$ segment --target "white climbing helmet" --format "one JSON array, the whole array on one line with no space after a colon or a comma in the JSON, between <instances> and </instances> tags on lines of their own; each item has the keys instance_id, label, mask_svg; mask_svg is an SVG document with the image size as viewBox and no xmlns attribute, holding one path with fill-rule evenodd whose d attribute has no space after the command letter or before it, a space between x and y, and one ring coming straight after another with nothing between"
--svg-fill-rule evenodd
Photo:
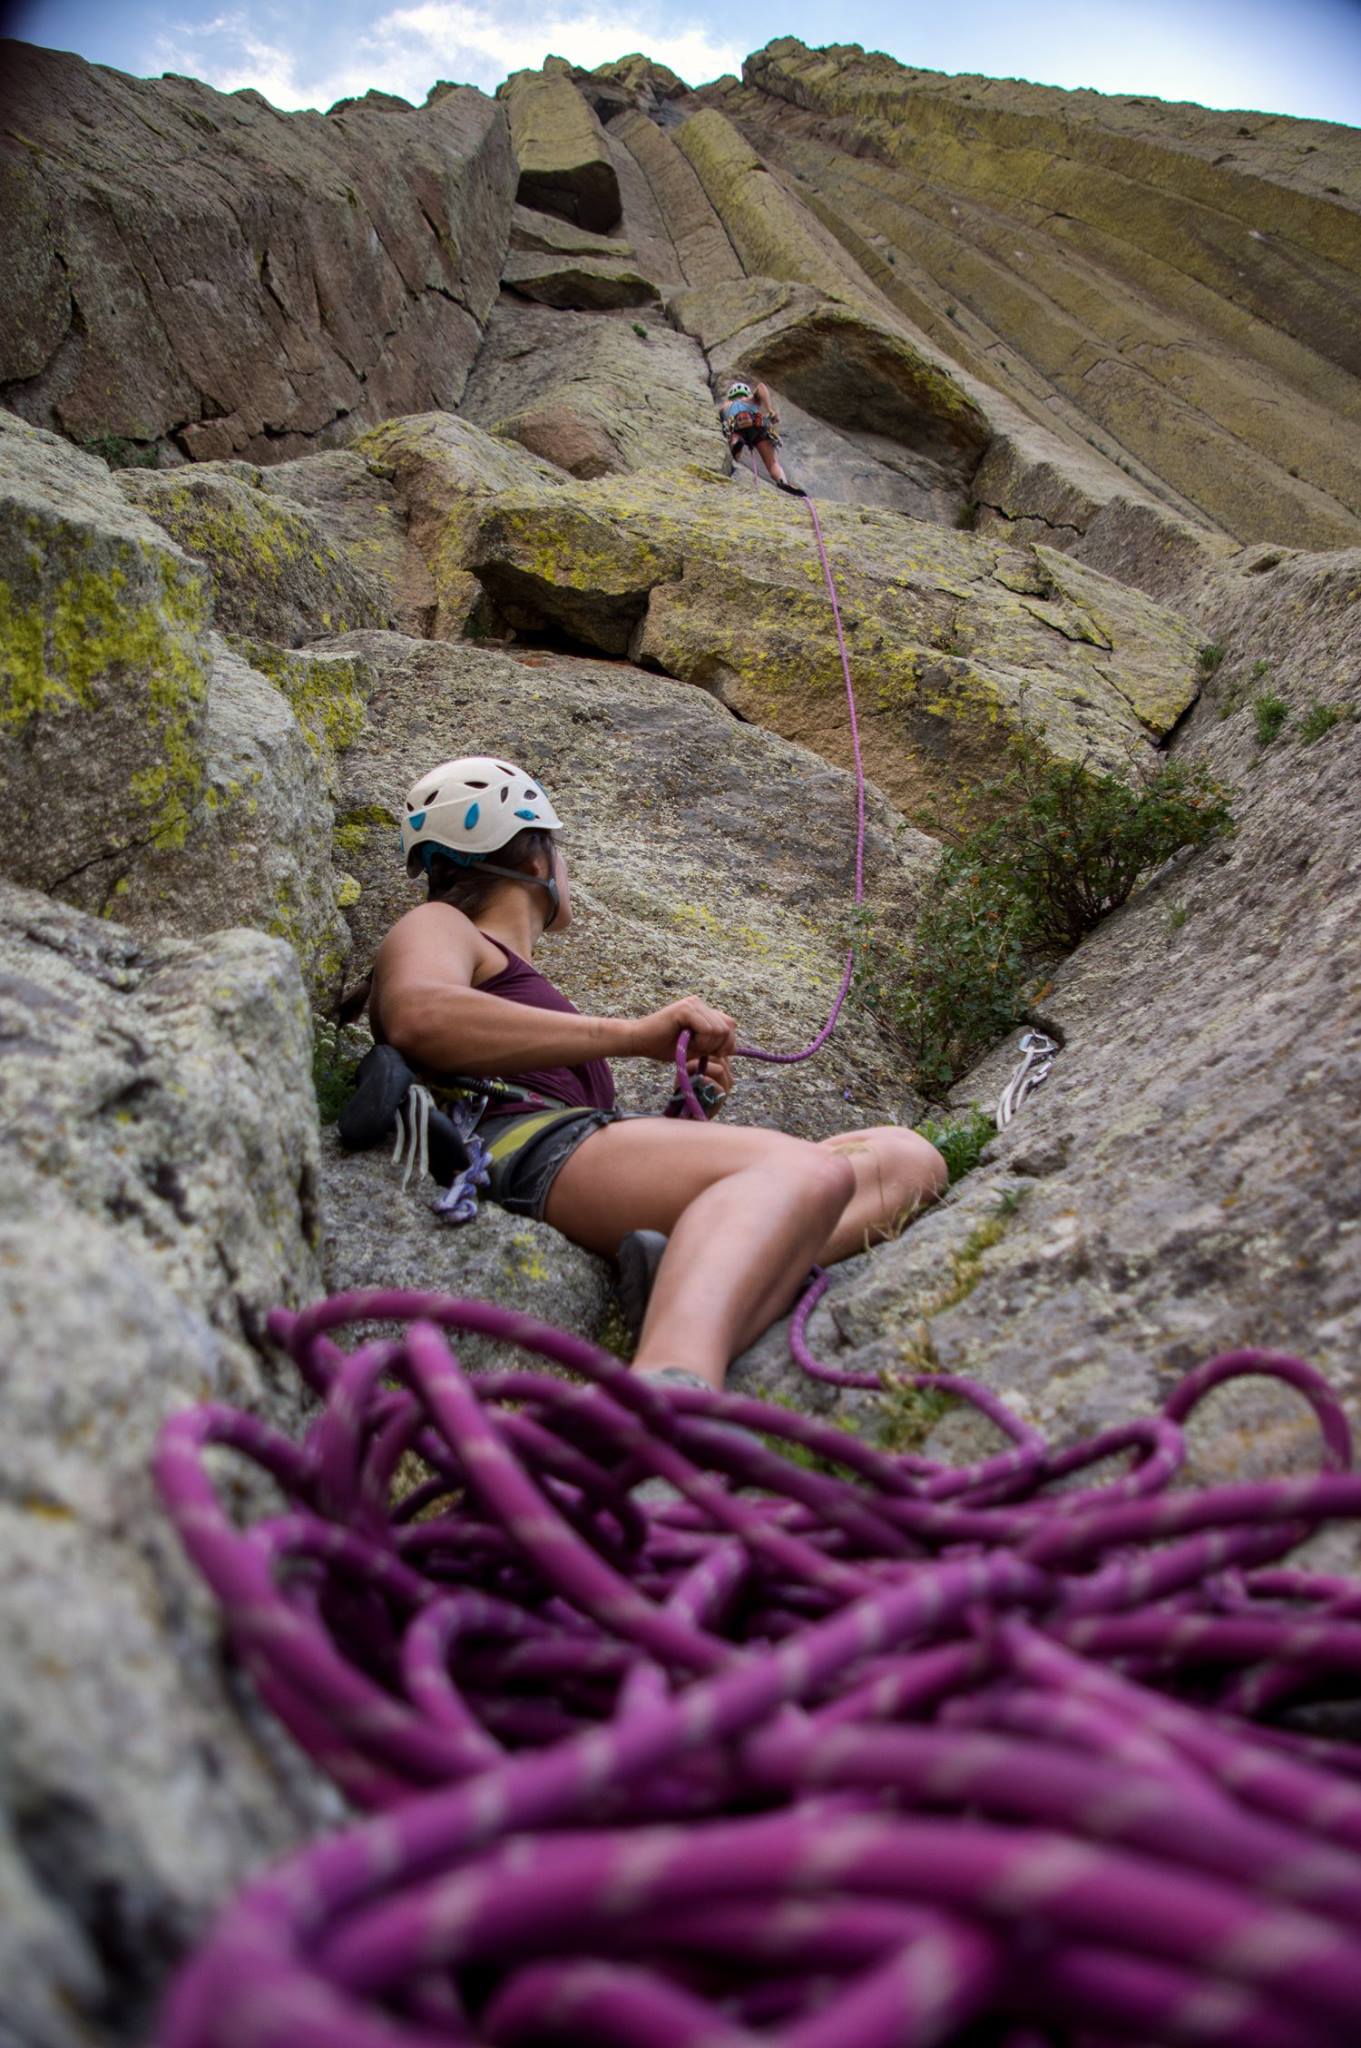
<instances>
[{"instance_id":1,"label":"white climbing helmet","mask_svg":"<svg viewBox=\"0 0 1361 2048\"><path fill-rule=\"evenodd\" d=\"M753 396L752 388L747 382L737 381L730 385L727 394L728 401L738 398L749 398Z\"/></svg>"},{"instance_id":2,"label":"white climbing helmet","mask_svg":"<svg viewBox=\"0 0 1361 2048\"><path fill-rule=\"evenodd\" d=\"M494 853L522 830L532 826L551 831L561 829L561 822L538 781L497 756L465 756L439 765L412 784L406 798L400 836L408 872L415 874L422 864L421 847L427 845L475 859Z\"/></svg>"}]
</instances>

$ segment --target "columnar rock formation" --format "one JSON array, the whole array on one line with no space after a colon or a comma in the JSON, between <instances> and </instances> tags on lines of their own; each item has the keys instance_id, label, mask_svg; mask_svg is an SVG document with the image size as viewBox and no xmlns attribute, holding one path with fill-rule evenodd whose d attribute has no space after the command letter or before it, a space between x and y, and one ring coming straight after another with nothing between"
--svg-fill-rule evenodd
<instances>
[{"instance_id":1,"label":"columnar rock formation","mask_svg":"<svg viewBox=\"0 0 1361 2048\"><path fill-rule=\"evenodd\" d=\"M835 639L803 509L731 470L712 404L734 373L772 384L793 472L816 492L842 602L871 777L868 908L881 929L906 928L939 845L907 820L997 765L1022 719L1050 752L1140 776L1167 753L1210 762L1237 786L1237 838L1170 865L1058 969L1040 1011L1065 1044L1050 1085L936 1213L840 1273L813 1336L844 1363L977 1368L1057 1430L1123 1418L1213 1349L1252 1341L1306 1352L1352 1402L1361 1310L1361 984L1354 796L1361 736L1361 137L1341 127L914 71L877 56L780 40L701 92L638 54L588 73L555 59L488 96L439 84L419 109L383 94L298 116L178 78L145 82L11 43L0 66L0 763L8 797L0 827L0 1754L0 2038L50 2048L140 2040L172 1960L245 1870L319 1821L330 1799L258 1710L170 1547L145 1477L156 1424L178 1402L218 1391L291 1424L299 1398L263 1336L269 1302L380 1279L495 1296L595 1335L611 1327L608 1267L497 1211L450 1232L374 1158L343 1158L315 1113L309 1007L327 1054L336 999L416 892L394 857L401 792L424 764L467 749L503 748L541 769L568 823L580 918L549 966L586 1008L625 1013L699 987L766 1043L803 1043L837 984L850 922L854 797ZM744 1074L732 1114L807 1134L926 1113L882 1018L859 997L817 1065ZM1295 1405L1232 1402L1204 1432L1205 1471L1273 1468L1305 1443ZM746 1384L830 1403L786 1368L778 1330L735 1368ZM1002 1048L956 1094L987 1102L1012 1054ZM655 1102L662 1078L621 1075L631 1105Z\"/></svg>"}]
</instances>

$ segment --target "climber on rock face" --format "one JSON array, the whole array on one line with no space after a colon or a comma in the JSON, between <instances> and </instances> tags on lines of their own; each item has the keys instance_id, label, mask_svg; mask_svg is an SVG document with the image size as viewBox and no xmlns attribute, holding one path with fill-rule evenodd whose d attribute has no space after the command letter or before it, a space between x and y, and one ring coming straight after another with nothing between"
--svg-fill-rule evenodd
<instances>
[{"instance_id":1,"label":"climber on rock face","mask_svg":"<svg viewBox=\"0 0 1361 2048\"><path fill-rule=\"evenodd\" d=\"M721 1387L728 1363L791 1306L812 1264L838 1261L892 1235L944 1189L948 1174L938 1151L916 1134L891 1124L811 1142L766 1129L634 1114L616 1109L610 1057L638 1057L669 1065L682 1032L690 1032L690 1062L727 1091L736 1039L734 1019L695 994L638 1017L584 1016L530 962L542 933L566 931L572 920L570 883L556 835L561 824L540 784L498 757L466 757L437 767L411 787L401 829L409 873L428 876L429 900L400 917L377 953L368 1008L373 1032L433 1084L450 1074L498 1077L532 1093L538 1104L493 1098L478 1130L491 1149L491 1197L515 1213L543 1218L577 1244L604 1257L628 1256L646 1232L648 1253L661 1252L640 1330L634 1370L678 1372Z\"/></svg>"},{"instance_id":2,"label":"climber on rock face","mask_svg":"<svg viewBox=\"0 0 1361 2048\"><path fill-rule=\"evenodd\" d=\"M779 423L779 414L774 410L768 386L759 381L754 385L739 379L729 385L726 396L719 409L720 419L735 466L739 464L744 450L755 447L773 481L783 490L793 495L804 496L804 492L789 481L776 451L777 441L773 430Z\"/></svg>"}]
</instances>

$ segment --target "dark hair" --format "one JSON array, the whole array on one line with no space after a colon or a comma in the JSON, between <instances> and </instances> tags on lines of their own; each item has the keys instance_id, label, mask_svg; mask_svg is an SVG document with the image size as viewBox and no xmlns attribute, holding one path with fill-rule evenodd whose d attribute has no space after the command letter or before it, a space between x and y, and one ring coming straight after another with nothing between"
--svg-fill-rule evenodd
<instances>
[{"instance_id":1,"label":"dark hair","mask_svg":"<svg viewBox=\"0 0 1361 2048\"><path fill-rule=\"evenodd\" d=\"M439 852L432 852L428 872L429 900L449 903L473 920L485 909L496 889L502 886L502 877L485 873L480 863L463 864ZM552 833L538 826L522 828L507 844L487 857L497 866L529 873L537 856L546 855L552 873Z\"/></svg>"}]
</instances>

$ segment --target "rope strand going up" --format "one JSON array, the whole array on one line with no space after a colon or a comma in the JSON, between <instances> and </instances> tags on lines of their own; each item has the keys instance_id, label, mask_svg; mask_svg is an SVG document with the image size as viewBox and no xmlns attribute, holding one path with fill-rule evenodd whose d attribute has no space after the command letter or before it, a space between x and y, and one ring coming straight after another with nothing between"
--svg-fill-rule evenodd
<instances>
[{"instance_id":1,"label":"rope strand going up","mask_svg":"<svg viewBox=\"0 0 1361 2048\"><path fill-rule=\"evenodd\" d=\"M804 497L831 606L844 685L853 755L856 796L855 866L853 904L859 910L864 896L864 859L866 828L866 795L857 706L837 588L815 501L807 492ZM798 1051L780 1052L749 1045L737 1045L736 1056L768 1064L796 1065L814 1057L832 1037L852 983L856 956L854 945L848 947L842 978L823 1027L807 1045ZM690 1033L682 1033L678 1039L675 1057L677 1085L684 1099L684 1115L702 1120L705 1115L692 1087L687 1065ZM761 481L753 449L752 473L758 488Z\"/></svg>"}]
</instances>

